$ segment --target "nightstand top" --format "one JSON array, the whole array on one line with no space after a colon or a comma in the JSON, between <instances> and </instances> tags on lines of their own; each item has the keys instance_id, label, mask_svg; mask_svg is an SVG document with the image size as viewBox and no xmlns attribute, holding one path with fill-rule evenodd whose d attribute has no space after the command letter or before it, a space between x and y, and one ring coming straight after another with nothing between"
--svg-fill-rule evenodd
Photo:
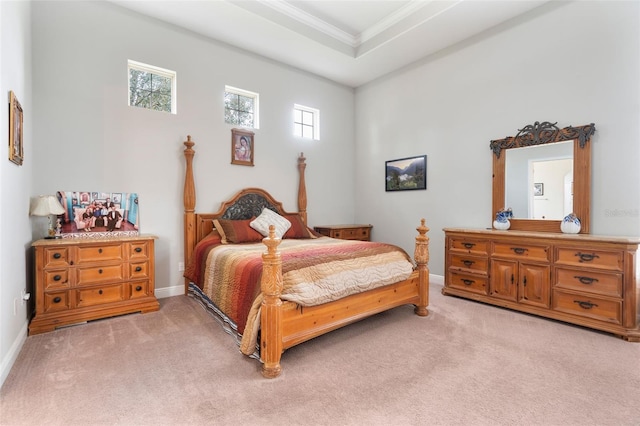
<instances>
[{"instance_id":1,"label":"nightstand top","mask_svg":"<svg viewBox=\"0 0 640 426\"><path fill-rule=\"evenodd\" d=\"M314 229L341 229L362 228L372 228L372 224L343 224L339 225L324 225L314 226Z\"/></svg>"}]
</instances>

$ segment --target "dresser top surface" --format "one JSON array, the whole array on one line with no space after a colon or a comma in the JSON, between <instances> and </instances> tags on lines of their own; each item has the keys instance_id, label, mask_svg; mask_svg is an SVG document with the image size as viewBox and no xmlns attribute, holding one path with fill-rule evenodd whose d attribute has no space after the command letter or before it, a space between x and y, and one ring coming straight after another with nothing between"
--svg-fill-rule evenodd
<instances>
[{"instance_id":1,"label":"dresser top surface","mask_svg":"<svg viewBox=\"0 0 640 426\"><path fill-rule=\"evenodd\" d=\"M32 243L32 246L58 246L95 243L117 243L142 240L157 239L157 236L148 234L142 234L134 236L120 236L96 238L69 238L47 239L43 239L37 240Z\"/></svg>"},{"instance_id":2,"label":"dresser top surface","mask_svg":"<svg viewBox=\"0 0 640 426\"><path fill-rule=\"evenodd\" d=\"M547 239L562 241L604 242L630 244L636 245L640 244L640 237L620 236L611 236L588 234L571 234L547 232L522 231L514 230L497 230L490 228L486 229L476 228L444 228L443 230L448 233L459 233L474 234L486 236L521 237Z\"/></svg>"}]
</instances>

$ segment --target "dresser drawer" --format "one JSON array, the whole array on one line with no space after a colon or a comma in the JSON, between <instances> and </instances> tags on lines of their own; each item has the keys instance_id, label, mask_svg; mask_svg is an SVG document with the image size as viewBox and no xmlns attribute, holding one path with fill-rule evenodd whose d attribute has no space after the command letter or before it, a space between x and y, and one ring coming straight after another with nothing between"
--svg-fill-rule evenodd
<instances>
[{"instance_id":1,"label":"dresser drawer","mask_svg":"<svg viewBox=\"0 0 640 426\"><path fill-rule=\"evenodd\" d=\"M463 238L452 237L449 241L450 242L449 249L454 251L468 253L466 254L485 255L485 257L488 253L488 247L489 243L485 241Z\"/></svg>"},{"instance_id":2,"label":"dresser drawer","mask_svg":"<svg viewBox=\"0 0 640 426\"><path fill-rule=\"evenodd\" d=\"M129 255L129 259L133 260L142 259L148 259L149 255L150 247L149 242L145 241L138 242L133 242L128 245Z\"/></svg>"},{"instance_id":3,"label":"dresser drawer","mask_svg":"<svg viewBox=\"0 0 640 426\"><path fill-rule=\"evenodd\" d=\"M497 256L515 259L525 259L535 261L542 261L549 262L549 246L539 246L527 244L505 243L499 242L501 243L494 243L493 254Z\"/></svg>"},{"instance_id":4,"label":"dresser drawer","mask_svg":"<svg viewBox=\"0 0 640 426\"><path fill-rule=\"evenodd\" d=\"M148 296L150 287L148 281L141 281L139 282L129 283L129 298L132 299Z\"/></svg>"},{"instance_id":5,"label":"dresser drawer","mask_svg":"<svg viewBox=\"0 0 640 426\"><path fill-rule=\"evenodd\" d=\"M76 290L77 300L77 308L89 306L100 305L125 300L124 284L116 284L118 285L113 285L84 289Z\"/></svg>"},{"instance_id":6,"label":"dresser drawer","mask_svg":"<svg viewBox=\"0 0 640 426\"><path fill-rule=\"evenodd\" d=\"M120 261L124 259L123 252L123 247L122 243L117 245L113 245L91 246L87 247L81 246L77 248L77 264L80 264L94 262L101 262L105 261L120 260Z\"/></svg>"},{"instance_id":7,"label":"dresser drawer","mask_svg":"<svg viewBox=\"0 0 640 426\"><path fill-rule=\"evenodd\" d=\"M63 311L70 309L69 293L65 291L63 292L50 292L44 293L44 313L56 312Z\"/></svg>"},{"instance_id":8,"label":"dresser drawer","mask_svg":"<svg viewBox=\"0 0 640 426\"><path fill-rule=\"evenodd\" d=\"M600 297L592 297L592 295L570 293L558 290L554 290L553 305L554 310L572 314L584 317L616 324L621 324L622 320L622 300L611 299L607 299Z\"/></svg>"},{"instance_id":9,"label":"dresser drawer","mask_svg":"<svg viewBox=\"0 0 640 426\"><path fill-rule=\"evenodd\" d=\"M59 267L69 266L69 249L66 247L52 247L50 248L46 248L43 250L44 260L44 268Z\"/></svg>"},{"instance_id":10,"label":"dresser drawer","mask_svg":"<svg viewBox=\"0 0 640 426\"><path fill-rule=\"evenodd\" d=\"M138 262L134 263L129 263L129 278L132 279L145 278L149 277L149 262Z\"/></svg>"},{"instance_id":11,"label":"dresser drawer","mask_svg":"<svg viewBox=\"0 0 640 426\"><path fill-rule=\"evenodd\" d=\"M448 285L453 288L459 288L474 293L485 295L487 294L487 282L488 280L486 276L471 274L467 274L449 271L448 274L449 276Z\"/></svg>"},{"instance_id":12,"label":"dresser drawer","mask_svg":"<svg viewBox=\"0 0 640 426\"><path fill-rule=\"evenodd\" d=\"M558 247L556 255L556 264L571 265L583 267L587 267L622 271L623 259L623 252L616 251L592 250Z\"/></svg>"},{"instance_id":13,"label":"dresser drawer","mask_svg":"<svg viewBox=\"0 0 640 426\"><path fill-rule=\"evenodd\" d=\"M611 273L599 272L581 269L556 268L555 275L555 286L561 288L616 297L622 297L623 277L621 273Z\"/></svg>"},{"instance_id":14,"label":"dresser drawer","mask_svg":"<svg viewBox=\"0 0 640 426\"><path fill-rule=\"evenodd\" d=\"M467 269L475 271L479 271L487 273L488 267L488 257L476 257L472 256L455 254L451 254L450 261L450 267L455 268Z\"/></svg>"},{"instance_id":15,"label":"dresser drawer","mask_svg":"<svg viewBox=\"0 0 640 426\"><path fill-rule=\"evenodd\" d=\"M124 278L124 264L116 264L114 265L103 265L94 267L80 268L76 269L77 276L75 286L81 286L104 282L122 281Z\"/></svg>"},{"instance_id":16,"label":"dresser drawer","mask_svg":"<svg viewBox=\"0 0 640 426\"><path fill-rule=\"evenodd\" d=\"M44 270L44 288L47 290L58 288L64 288L69 287L69 269L63 269L59 270Z\"/></svg>"}]
</instances>

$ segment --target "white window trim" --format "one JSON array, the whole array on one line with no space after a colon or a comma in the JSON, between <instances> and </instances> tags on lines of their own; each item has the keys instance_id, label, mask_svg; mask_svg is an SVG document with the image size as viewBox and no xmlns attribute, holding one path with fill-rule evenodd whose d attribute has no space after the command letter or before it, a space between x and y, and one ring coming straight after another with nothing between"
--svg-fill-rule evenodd
<instances>
[{"instance_id":1,"label":"white window trim","mask_svg":"<svg viewBox=\"0 0 640 426\"><path fill-rule=\"evenodd\" d=\"M252 128L259 129L259 93L249 91L231 86L225 85L225 93L229 92L238 95L251 98L254 100L254 122ZM245 128L248 126L240 126Z\"/></svg>"},{"instance_id":2,"label":"white window trim","mask_svg":"<svg viewBox=\"0 0 640 426\"><path fill-rule=\"evenodd\" d=\"M177 114L177 72L154 66L131 60L128 60L127 75L128 84L127 97L127 102L130 107L130 97L131 84L129 80L130 73L130 69L134 69L170 78L172 83L171 92L171 114Z\"/></svg>"},{"instance_id":3,"label":"white window trim","mask_svg":"<svg viewBox=\"0 0 640 426\"><path fill-rule=\"evenodd\" d=\"M294 104L294 109L293 113L295 117L295 110L299 110L309 112L313 114L313 129L314 129L313 133L314 135L313 140L320 140L320 111L317 109L305 106L298 104ZM305 139L309 139L311 138L306 138L299 136L300 138ZM295 118L294 120L295 123Z\"/></svg>"}]
</instances>

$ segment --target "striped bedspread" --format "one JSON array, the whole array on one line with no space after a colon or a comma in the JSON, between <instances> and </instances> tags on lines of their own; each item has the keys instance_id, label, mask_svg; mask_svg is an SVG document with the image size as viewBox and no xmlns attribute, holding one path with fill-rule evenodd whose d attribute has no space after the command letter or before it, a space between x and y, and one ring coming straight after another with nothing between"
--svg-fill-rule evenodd
<instances>
[{"instance_id":1,"label":"striped bedspread","mask_svg":"<svg viewBox=\"0 0 640 426\"><path fill-rule=\"evenodd\" d=\"M364 291L407 279L413 270L413 265L407 253L398 247L382 243L340 240L324 237L312 239L284 239L279 246L282 258L283 280L283 292L281 298L305 306L318 305ZM242 351L247 336L247 350L253 350L254 343L250 341L256 334L259 324L259 309L261 300L260 281L262 270L262 254L266 249L263 243L249 244L219 244L214 239L207 249L196 250L194 264L190 267L192 280L215 305L237 325L238 332L243 335ZM244 332L249 323L251 330L248 334Z\"/></svg>"}]
</instances>

